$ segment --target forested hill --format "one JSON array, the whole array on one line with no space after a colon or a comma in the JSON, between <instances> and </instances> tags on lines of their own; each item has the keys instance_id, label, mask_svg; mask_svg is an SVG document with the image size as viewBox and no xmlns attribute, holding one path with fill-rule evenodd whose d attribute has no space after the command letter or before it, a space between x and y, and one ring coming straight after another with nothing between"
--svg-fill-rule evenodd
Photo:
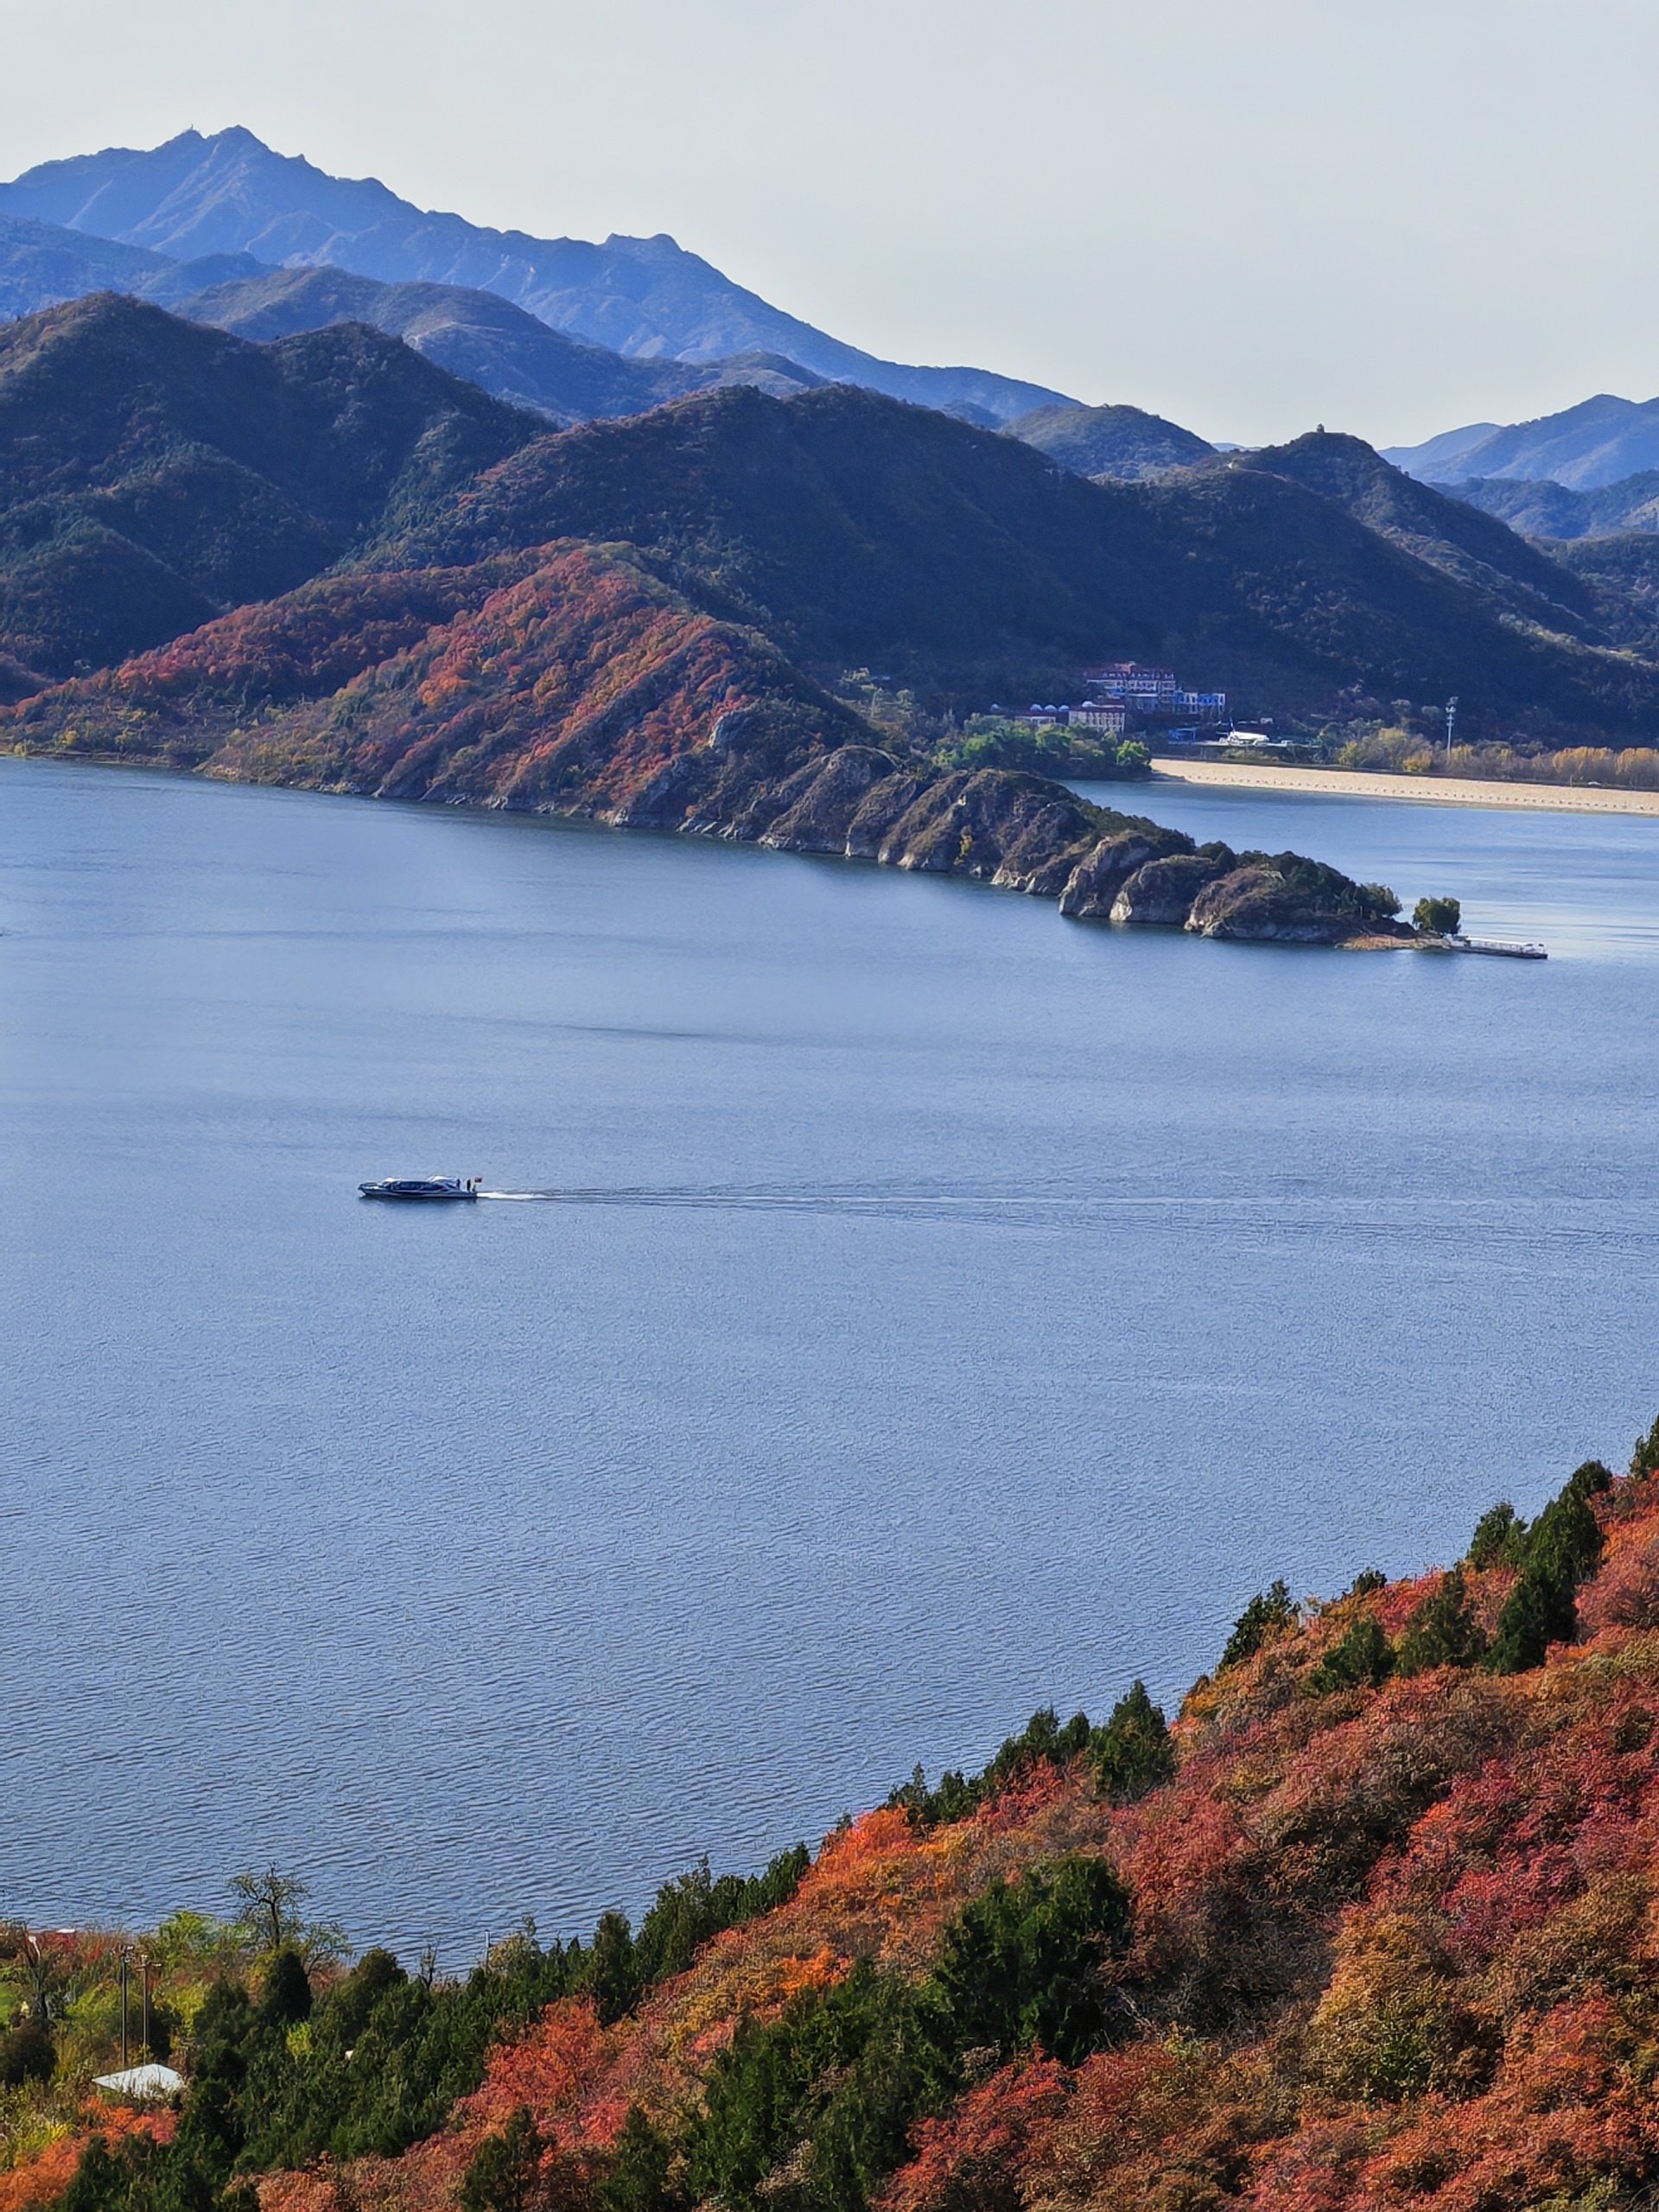
<instances>
[{"instance_id":1,"label":"forested hill","mask_svg":"<svg viewBox=\"0 0 1659 2212\"><path fill-rule=\"evenodd\" d=\"M673 583L723 617L757 622L820 677L861 665L956 702L1036 696L1109 652L1175 663L1268 708L1316 712L1355 683L1381 698L1436 698L1459 690L1480 715L1649 734L1659 728L1659 672L1514 616L1526 575L1552 576L1551 564L1516 538L1509 554L1517 574L1448 574L1448 563L1386 537L1332 497L1265 467L1218 464L1140 486L1084 483L1022 443L844 386L783 403L741 389L696 398L626 423L592 426L525 447L457 499L452 518L416 541L425 556L455 560L567 535L632 543ZM1492 523L1423 490L1471 531L1492 537ZM1564 570L1555 588L1569 602L1581 588Z\"/></svg>"},{"instance_id":2,"label":"forested hill","mask_svg":"<svg viewBox=\"0 0 1659 2212\"><path fill-rule=\"evenodd\" d=\"M257 348L125 297L94 296L0 329L0 668L64 677L165 641L238 606L281 593L346 557L369 531L407 525L543 427L426 363L403 343L359 326L344 326Z\"/></svg>"},{"instance_id":3,"label":"forested hill","mask_svg":"<svg viewBox=\"0 0 1659 2212\"><path fill-rule=\"evenodd\" d=\"M0 2210L276 2212L1641 2212L1659 2177L1659 1424L1621 1477L1586 1461L1531 1522L1494 1504L1452 1568L1394 1581L1364 1570L1339 1597L1298 1603L1281 1580L1258 1593L1172 1720L1136 1681L1096 1721L1041 1712L976 1776L915 1777L808 1853L785 1848L760 1876L712 1881L705 1866L667 1885L638 1929L608 1913L585 1942L511 1938L464 1981L448 1981L374 1950L344 1974L274 1876L249 1885L259 1910L232 1925L191 1915L158 1938L157 2031L193 2077L181 2119L147 2124L78 2107L84 2072L110 2059L116 1959L92 1939L60 1939L36 1983L78 2001L5 2040L19 2162L0 2177ZM1103 1678L1125 1681L1126 1656L1103 1652Z\"/></svg>"},{"instance_id":4,"label":"forested hill","mask_svg":"<svg viewBox=\"0 0 1659 2212\"><path fill-rule=\"evenodd\" d=\"M0 693L105 664L341 564L450 568L569 538L632 547L663 582L716 619L755 627L819 685L861 667L959 710L1051 692L1106 657L1166 660L1267 710L1319 714L1351 687L1383 699L1463 696L1471 730L1482 723L1647 736L1659 730L1659 671L1604 649L1580 581L1496 522L1398 475L1352 441L1317 441L1136 486L1086 483L1021 442L842 385L781 400L749 388L724 388L629 420L553 435L383 334L349 322L258 346L108 295L30 317L0 335Z\"/></svg>"},{"instance_id":5,"label":"forested hill","mask_svg":"<svg viewBox=\"0 0 1659 2212\"><path fill-rule=\"evenodd\" d=\"M1215 448L1198 435L1166 419L1132 406L1120 404L1086 408L1052 407L1036 410L1007 426L1007 434L1023 439L1079 475L1131 482L1213 459Z\"/></svg>"},{"instance_id":6,"label":"forested hill","mask_svg":"<svg viewBox=\"0 0 1659 2212\"><path fill-rule=\"evenodd\" d=\"M1577 576L1509 527L1458 498L1402 473L1357 438L1320 432L1240 457L1240 464L1287 478L1339 505L1346 513L1403 550L1474 589L1518 621L1599 645L1608 642L1592 597Z\"/></svg>"}]
</instances>

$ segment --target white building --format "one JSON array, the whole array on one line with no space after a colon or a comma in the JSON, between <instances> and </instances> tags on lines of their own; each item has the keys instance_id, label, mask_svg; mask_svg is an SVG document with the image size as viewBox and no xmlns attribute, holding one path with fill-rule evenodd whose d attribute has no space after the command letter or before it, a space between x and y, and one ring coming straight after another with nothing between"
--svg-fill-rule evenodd
<instances>
[{"instance_id":1,"label":"white building","mask_svg":"<svg viewBox=\"0 0 1659 2212\"><path fill-rule=\"evenodd\" d=\"M1188 690L1181 686L1173 670L1125 661L1109 664L1087 675L1085 680L1098 700L1121 704L1145 714L1191 713L1204 720L1219 720L1225 715L1227 694Z\"/></svg>"},{"instance_id":2,"label":"white building","mask_svg":"<svg viewBox=\"0 0 1659 2212\"><path fill-rule=\"evenodd\" d=\"M1122 702L1090 700L1070 710L1069 726L1084 728L1096 734L1118 738L1123 736L1128 709Z\"/></svg>"}]
</instances>

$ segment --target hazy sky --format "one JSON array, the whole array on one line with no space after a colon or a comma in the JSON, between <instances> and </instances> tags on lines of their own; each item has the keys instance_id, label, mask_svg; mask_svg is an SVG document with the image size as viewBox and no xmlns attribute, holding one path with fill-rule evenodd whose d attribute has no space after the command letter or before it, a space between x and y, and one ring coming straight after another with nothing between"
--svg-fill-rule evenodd
<instances>
[{"instance_id":1,"label":"hazy sky","mask_svg":"<svg viewBox=\"0 0 1659 2212\"><path fill-rule=\"evenodd\" d=\"M1088 400L1131 400L1217 437L1255 442L1325 422L1388 444L1475 420L1526 418L1607 390L1644 399L1658 391L1659 0L0 0L9 97L0 174L61 155L243 122L275 146L346 175L375 174L416 202L546 235L668 232L770 299L849 340L895 359L978 364L1044 381Z\"/></svg>"}]
</instances>

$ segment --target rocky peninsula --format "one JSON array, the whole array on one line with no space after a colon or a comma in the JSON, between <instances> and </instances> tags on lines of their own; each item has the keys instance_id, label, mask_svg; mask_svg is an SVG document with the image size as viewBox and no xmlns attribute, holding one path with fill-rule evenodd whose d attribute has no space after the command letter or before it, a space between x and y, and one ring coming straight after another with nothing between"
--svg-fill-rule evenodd
<instances>
[{"instance_id":1,"label":"rocky peninsula","mask_svg":"<svg viewBox=\"0 0 1659 2212\"><path fill-rule=\"evenodd\" d=\"M567 543L455 569L342 574L226 617L119 666L47 686L0 712L0 741L22 751L156 765L339 793L549 813L635 829L711 836L976 880L1055 901L1066 918L1185 930L1215 938L1324 945L1414 941L1389 893L1295 855L1237 854L1142 818L1092 804L1058 782L1007 768L946 769L879 742L871 725L804 677L752 629L709 617L616 550Z\"/></svg>"}]
</instances>

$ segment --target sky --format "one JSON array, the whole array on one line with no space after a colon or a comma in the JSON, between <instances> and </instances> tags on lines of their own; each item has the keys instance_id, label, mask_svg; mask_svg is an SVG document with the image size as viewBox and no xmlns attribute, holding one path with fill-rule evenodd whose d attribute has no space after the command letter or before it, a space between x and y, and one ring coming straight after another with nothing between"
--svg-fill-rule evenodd
<instances>
[{"instance_id":1,"label":"sky","mask_svg":"<svg viewBox=\"0 0 1659 2212\"><path fill-rule=\"evenodd\" d=\"M778 305L887 358L990 366L1094 402L1131 402L1218 439L1255 444L1325 423L1388 445L1473 422L1529 419L1604 391L1645 400L1659 390L1659 138L1649 113L1659 73L1659 0L0 0L9 81L0 175L65 155L237 124L340 175L375 175L416 203L546 236L668 232Z\"/></svg>"}]
</instances>

